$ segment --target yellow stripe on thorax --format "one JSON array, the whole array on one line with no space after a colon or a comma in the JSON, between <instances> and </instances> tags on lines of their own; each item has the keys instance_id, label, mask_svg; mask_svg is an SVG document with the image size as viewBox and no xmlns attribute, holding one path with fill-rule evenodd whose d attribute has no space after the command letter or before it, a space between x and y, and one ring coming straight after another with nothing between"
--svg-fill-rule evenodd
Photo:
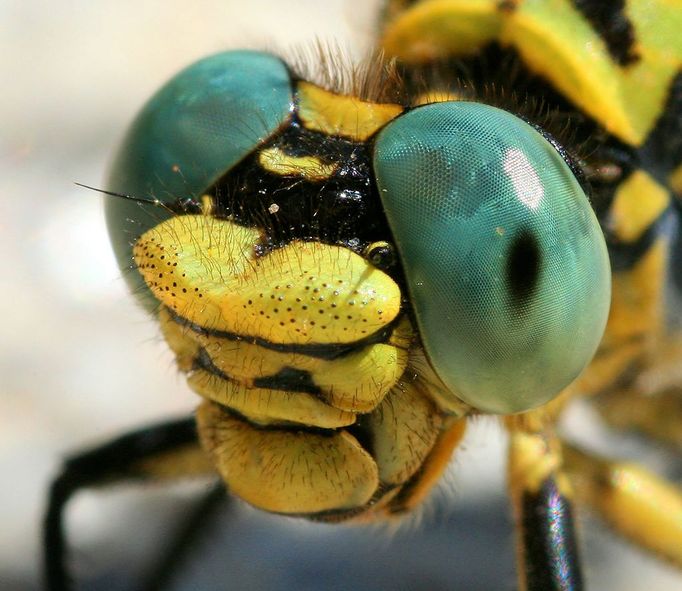
<instances>
[{"instance_id":1,"label":"yellow stripe on thorax","mask_svg":"<svg viewBox=\"0 0 682 591\"><path fill-rule=\"evenodd\" d=\"M356 97L339 95L306 82L298 82L299 116L305 127L310 130L317 131L330 135L342 136L355 141L364 141L397 116L404 110L402 106L395 104L383 104L362 101Z\"/></svg>"},{"instance_id":2,"label":"yellow stripe on thorax","mask_svg":"<svg viewBox=\"0 0 682 591\"><path fill-rule=\"evenodd\" d=\"M530 70L544 77L576 105L598 121L610 132L631 145L642 145L664 108L671 82L682 66L682 10L673 3L629 0L626 13L633 23L638 61L625 67L614 62L603 40L582 14L577 11L570 0L519 0L503 11L498 0L422 0L390 22L386 28L382 45L387 53L409 63L418 63L454 55L472 54L493 41L517 50Z\"/></svg>"},{"instance_id":3,"label":"yellow stripe on thorax","mask_svg":"<svg viewBox=\"0 0 682 591\"><path fill-rule=\"evenodd\" d=\"M604 42L569 0L526 0L509 17L501 37L502 43L514 46L521 54L529 68L547 79L575 104L600 122L610 132L631 145L641 145L653 127L664 106L670 84L682 64L682 46L678 32L682 29L682 11L671 11L660 3L631 0L628 4L640 59L635 63L624 68L612 60ZM661 39L666 40L667 47L661 45Z\"/></svg>"},{"instance_id":4,"label":"yellow stripe on thorax","mask_svg":"<svg viewBox=\"0 0 682 591\"><path fill-rule=\"evenodd\" d=\"M587 392L598 392L616 381L633 361L650 353L660 337L664 328L664 300L665 272L670 246L665 238L659 238L631 269L614 273L612 281L612 302L604 337L594 360L577 380L576 385L577 389Z\"/></svg>"},{"instance_id":5,"label":"yellow stripe on thorax","mask_svg":"<svg viewBox=\"0 0 682 591\"><path fill-rule=\"evenodd\" d=\"M654 180L650 175L641 170L637 170L618 187L610 212L609 228L617 238L624 242L635 242L663 212L669 206L670 198L668 191Z\"/></svg>"},{"instance_id":6,"label":"yellow stripe on thorax","mask_svg":"<svg viewBox=\"0 0 682 591\"><path fill-rule=\"evenodd\" d=\"M497 7L498 0L466 0L455 2L451 0L431 0L419 2L390 23L385 32L383 47L387 54L411 63L418 63L453 55L462 55L474 53L482 46L494 40L499 34L502 23Z\"/></svg>"},{"instance_id":7,"label":"yellow stripe on thorax","mask_svg":"<svg viewBox=\"0 0 682 591\"><path fill-rule=\"evenodd\" d=\"M659 238L631 270L613 273L612 304L603 342L604 345L610 345L636 337L646 337L653 338L661 333L664 317L664 285L668 251L667 239Z\"/></svg>"}]
</instances>

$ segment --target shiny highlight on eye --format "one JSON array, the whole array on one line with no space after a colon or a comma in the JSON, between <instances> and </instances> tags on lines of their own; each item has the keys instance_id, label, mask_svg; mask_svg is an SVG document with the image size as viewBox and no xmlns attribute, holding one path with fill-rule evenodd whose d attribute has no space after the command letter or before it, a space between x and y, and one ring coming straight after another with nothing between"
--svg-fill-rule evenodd
<instances>
[{"instance_id":1,"label":"shiny highlight on eye","mask_svg":"<svg viewBox=\"0 0 682 591\"><path fill-rule=\"evenodd\" d=\"M374 163L378 189L402 261L423 344L432 367L455 397L487 412L505 414L528 410L546 403L573 381L591 359L603 334L610 302L610 267L602 232L588 200L566 162L549 141L528 124L511 114L486 105L459 101L421 106L395 119L379 133L375 146Z\"/></svg>"}]
</instances>

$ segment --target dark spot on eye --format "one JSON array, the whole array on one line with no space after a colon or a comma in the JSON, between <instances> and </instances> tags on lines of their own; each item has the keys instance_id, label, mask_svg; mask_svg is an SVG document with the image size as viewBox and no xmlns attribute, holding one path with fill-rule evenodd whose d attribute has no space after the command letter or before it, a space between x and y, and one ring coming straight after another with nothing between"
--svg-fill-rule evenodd
<instances>
[{"instance_id":1,"label":"dark spot on eye","mask_svg":"<svg viewBox=\"0 0 682 591\"><path fill-rule=\"evenodd\" d=\"M535 236L531 232L523 231L516 236L509 250L506 267L506 274L507 284L513 305L517 307L523 305L533 293L537 286L541 268L542 260L540 248Z\"/></svg>"}]
</instances>

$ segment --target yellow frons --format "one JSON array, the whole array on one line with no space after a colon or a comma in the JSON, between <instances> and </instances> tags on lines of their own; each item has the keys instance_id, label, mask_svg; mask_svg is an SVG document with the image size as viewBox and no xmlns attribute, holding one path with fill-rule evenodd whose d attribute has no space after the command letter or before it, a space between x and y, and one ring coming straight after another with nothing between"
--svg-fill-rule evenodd
<instances>
[{"instance_id":1,"label":"yellow frons","mask_svg":"<svg viewBox=\"0 0 682 591\"><path fill-rule=\"evenodd\" d=\"M136 264L145 281L157 299L181 317L210 330L221 331L280 344L308 344L351 343L372 335L395 319L400 309L401 295L399 287L390 277L347 248L314 242L294 242L258 258L254 250L260 239L258 230L242 227L232 222L198 215L172 217L140 236L133 249Z\"/></svg>"}]
</instances>

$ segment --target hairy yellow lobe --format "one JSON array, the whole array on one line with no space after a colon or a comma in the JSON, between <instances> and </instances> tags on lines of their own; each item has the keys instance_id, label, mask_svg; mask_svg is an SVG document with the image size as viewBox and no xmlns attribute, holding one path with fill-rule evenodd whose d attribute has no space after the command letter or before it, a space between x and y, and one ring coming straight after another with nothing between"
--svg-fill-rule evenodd
<instances>
[{"instance_id":1,"label":"hairy yellow lobe","mask_svg":"<svg viewBox=\"0 0 682 591\"><path fill-rule=\"evenodd\" d=\"M218 470L232 492L256 507L278 513L308 513L361 507L369 501L379 485L377 467L372 458L348 432L338 431L325 435L294 431L258 429L223 413L213 404L205 403L198 409L197 418L202 445L212 457Z\"/></svg>"},{"instance_id":2,"label":"hairy yellow lobe","mask_svg":"<svg viewBox=\"0 0 682 591\"><path fill-rule=\"evenodd\" d=\"M400 289L390 277L347 248L314 242L293 242L260 257L255 252L261 236L257 230L242 227L229 220L221 220L200 215L187 215L168 219L140 236L133 249L136 264L146 283L158 300L185 320L208 329L279 344L336 344L351 343L368 337L385 327L395 319L400 309Z\"/></svg>"},{"instance_id":3,"label":"hairy yellow lobe","mask_svg":"<svg viewBox=\"0 0 682 591\"><path fill-rule=\"evenodd\" d=\"M397 116L403 111L403 107L397 104L385 103L374 103L362 101L356 97L339 95L306 82L298 83L299 115L306 128L330 135L342 136L357 141L364 141Z\"/></svg>"}]
</instances>

